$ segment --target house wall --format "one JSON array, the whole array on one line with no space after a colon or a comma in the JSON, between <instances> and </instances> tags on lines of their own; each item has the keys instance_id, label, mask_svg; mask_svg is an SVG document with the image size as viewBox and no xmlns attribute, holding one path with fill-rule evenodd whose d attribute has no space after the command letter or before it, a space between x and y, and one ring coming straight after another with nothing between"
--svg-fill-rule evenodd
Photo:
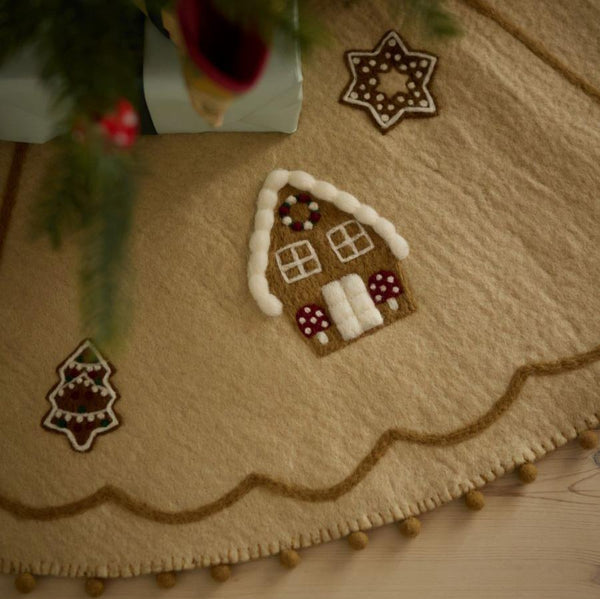
<instances>
[{"instance_id":1,"label":"house wall","mask_svg":"<svg viewBox=\"0 0 600 599\"><path fill-rule=\"evenodd\" d=\"M398 299L399 310L392 310L386 303L378 305L384 320L384 326L411 313L415 308L411 292L399 262L381 237L370 226L362 225L374 245L373 249L362 255L345 263L340 261L331 246L326 234L330 229L349 220L354 220L352 216L340 210L329 202L316 200L322 217L312 230L298 232L283 224L277 210L288 196L304 192L287 185L279 191L279 201L275 211L275 222L272 229L269 262L266 273L271 292L282 301L285 313L291 320L300 338L305 339L319 355L326 355L362 337L349 341L344 340L333 325L327 333L329 341L325 346L315 338L305 338L297 327L296 320L296 313L299 308L307 304L313 303L323 307L328 312L321 290L324 285L352 273L359 274L366 286L370 275L380 270L389 270L396 273L405 291ZM322 268L321 272L295 282L287 283L284 279L277 264L276 251L299 240L308 240L316 252ZM309 212L306 206L297 204L292 209L292 218L302 220L308 218ZM377 331L379 327L369 332Z\"/></svg>"}]
</instances>

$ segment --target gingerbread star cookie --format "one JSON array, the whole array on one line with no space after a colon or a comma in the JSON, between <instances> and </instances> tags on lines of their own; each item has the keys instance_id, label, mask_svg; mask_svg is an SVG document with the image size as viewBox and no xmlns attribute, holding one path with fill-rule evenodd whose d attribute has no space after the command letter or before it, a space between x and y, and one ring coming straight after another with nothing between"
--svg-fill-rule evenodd
<instances>
[{"instance_id":1,"label":"gingerbread star cookie","mask_svg":"<svg viewBox=\"0 0 600 599\"><path fill-rule=\"evenodd\" d=\"M372 51L351 50L344 53L352 78L340 98L341 103L368 111L381 132L385 134L405 117L420 117L435 116L437 112L435 101L429 89L430 82L437 60L436 56L423 52L410 50L395 30L388 31Z\"/></svg>"}]
</instances>

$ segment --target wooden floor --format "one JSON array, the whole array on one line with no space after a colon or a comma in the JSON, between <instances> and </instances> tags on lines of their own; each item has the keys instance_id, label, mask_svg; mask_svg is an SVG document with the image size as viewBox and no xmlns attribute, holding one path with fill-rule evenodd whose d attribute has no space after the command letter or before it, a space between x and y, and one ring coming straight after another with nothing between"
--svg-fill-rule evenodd
<instances>
[{"instance_id":1,"label":"wooden floor","mask_svg":"<svg viewBox=\"0 0 600 599\"><path fill-rule=\"evenodd\" d=\"M104 597L114 599L183 598L290 599L394 599L407 598L432 599L472 598L600 599L600 451L584 451L574 442L540 461L538 481L524 486L511 474L485 488L487 504L482 512L469 512L459 500L423 516L423 533L414 540L404 539L393 524L370 532L370 543L366 550L352 551L344 540L303 551L301 564L293 571L284 570L275 558L236 566L231 579L224 584L214 583L206 571L186 572L179 576L177 586L170 590L157 589L153 576L107 582ZM81 581L41 578L32 596L42 599L85 599ZM0 598L21 597L14 589L12 577L0 576Z\"/></svg>"}]
</instances>

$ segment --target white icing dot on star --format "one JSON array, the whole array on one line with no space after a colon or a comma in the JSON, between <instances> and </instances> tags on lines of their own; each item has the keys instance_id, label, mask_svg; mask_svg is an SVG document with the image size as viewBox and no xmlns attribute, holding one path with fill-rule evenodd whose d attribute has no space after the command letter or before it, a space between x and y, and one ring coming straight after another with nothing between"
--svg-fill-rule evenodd
<instances>
[{"instance_id":1,"label":"white icing dot on star","mask_svg":"<svg viewBox=\"0 0 600 599\"><path fill-rule=\"evenodd\" d=\"M369 84L371 85L375 85L377 83L377 79L375 78L370 78L369 80Z\"/></svg>"},{"instance_id":2,"label":"white icing dot on star","mask_svg":"<svg viewBox=\"0 0 600 599\"><path fill-rule=\"evenodd\" d=\"M405 71L407 70L407 66L405 64L401 64L400 66L400 70Z\"/></svg>"},{"instance_id":3,"label":"white icing dot on star","mask_svg":"<svg viewBox=\"0 0 600 599\"><path fill-rule=\"evenodd\" d=\"M383 105L379 103L379 104L376 105L377 110L380 110L378 111L382 110L383 106Z\"/></svg>"},{"instance_id":4,"label":"white icing dot on star","mask_svg":"<svg viewBox=\"0 0 600 599\"><path fill-rule=\"evenodd\" d=\"M401 55L399 54L395 54L394 56L394 60L399 61L401 60Z\"/></svg>"},{"instance_id":5,"label":"white icing dot on star","mask_svg":"<svg viewBox=\"0 0 600 599\"><path fill-rule=\"evenodd\" d=\"M369 72L369 67L365 66L363 68L362 66L362 71L365 73Z\"/></svg>"},{"instance_id":6,"label":"white icing dot on star","mask_svg":"<svg viewBox=\"0 0 600 599\"><path fill-rule=\"evenodd\" d=\"M393 104L388 104L387 109L391 111L392 110L395 108Z\"/></svg>"},{"instance_id":7,"label":"white icing dot on star","mask_svg":"<svg viewBox=\"0 0 600 599\"><path fill-rule=\"evenodd\" d=\"M421 78L422 76L422 72L420 71L416 71L415 76L417 78Z\"/></svg>"},{"instance_id":8,"label":"white icing dot on star","mask_svg":"<svg viewBox=\"0 0 600 599\"><path fill-rule=\"evenodd\" d=\"M422 59L419 64L420 64L421 67L427 67L428 63L428 61L424 59Z\"/></svg>"},{"instance_id":9,"label":"white icing dot on star","mask_svg":"<svg viewBox=\"0 0 600 599\"><path fill-rule=\"evenodd\" d=\"M409 64L409 65L411 68L415 68L417 65L418 64L414 61L411 61Z\"/></svg>"},{"instance_id":10,"label":"white icing dot on star","mask_svg":"<svg viewBox=\"0 0 600 599\"><path fill-rule=\"evenodd\" d=\"M391 56L392 55L388 52L386 52L385 55L385 57L389 59Z\"/></svg>"},{"instance_id":11,"label":"white icing dot on star","mask_svg":"<svg viewBox=\"0 0 600 599\"><path fill-rule=\"evenodd\" d=\"M378 101L382 101L384 99L384 95L380 93L381 94L377 94L376 98Z\"/></svg>"},{"instance_id":12,"label":"white icing dot on star","mask_svg":"<svg viewBox=\"0 0 600 599\"><path fill-rule=\"evenodd\" d=\"M364 97L365 100L369 100L371 96L370 97L370 93L365 93L363 97Z\"/></svg>"},{"instance_id":13,"label":"white icing dot on star","mask_svg":"<svg viewBox=\"0 0 600 599\"><path fill-rule=\"evenodd\" d=\"M396 41L393 39L392 38L389 42L389 46L394 47L396 45Z\"/></svg>"},{"instance_id":14,"label":"white icing dot on star","mask_svg":"<svg viewBox=\"0 0 600 599\"><path fill-rule=\"evenodd\" d=\"M415 87L415 83L411 81L407 83L407 87L410 89L414 89Z\"/></svg>"},{"instance_id":15,"label":"white icing dot on star","mask_svg":"<svg viewBox=\"0 0 600 599\"><path fill-rule=\"evenodd\" d=\"M411 99L409 99L408 102L408 104L412 106L413 104L414 106L414 101Z\"/></svg>"},{"instance_id":16,"label":"white icing dot on star","mask_svg":"<svg viewBox=\"0 0 600 599\"><path fill-rule=\"evenodd\" d=\"M376 65L376 61L373 59L372 58L369 62L369 63L371 66L375 66Z\"/></svg>"},{"instance_id":17,"label":"white icing dot on star","mask_svg":"<svg viewBox=\"0 0 600 599\"><path fill-rule=\"evenodd\" d=\"M386 71L388 69L388 65L384 63L382 63L380 67L380 68L382 71Z\"/></svg>"},{"instance_id":18,"label":"white icing dot on star","mask_svg":"<svg viewBox=\"0 0 600 599\"><path fill-rule=\"evenodd\" d=\"M356 99L358 96L357 92L351 92L350 97L354 99Z\"/></svg>"},{"instance_id":19,"label":"white icing dot on star","mask_svg":"<svg viewBox=\"0 0 600 599\"><path fill-rule=\"evenodd\" d=\"M428 106L428 101L423 99L419 102L420 106L424 107Z\"/></svg>"},{"instance_id":20,"label":"white icing dot on star","mask_svg":"<svg viewBox=\"0 0 600 599\"><path fill-rule=\"evenodd\" d=\"M359 84L359 89L361 90L365 90L366 88L367 87L363 84L361 84L360 86Z\"/></svg>"},{"instance_id":21,"label":"white icing dot on star","mask_svg":"<svg viewBox=\"0 0 600 599\"><path fill-rule=\"evenodd\" d=\"M352 59L354 64L359 64L360 61L359 58L356 57Z\"/></svg>"},{"instance_id":22,"label":"white icing dot on star","mask_svg":"<svg viewBox=\"0 0 600 599\"><path fill-rule=\"evenodd\" d=\"M414 96L418 98L419 96L420 98L421 93L417 90L414 92Z\"/></svg>"},{"instance_id":23,"label":"white icing dot on star","mask_svg":"<svg viewBox=\"0 0 600 599\"><path fill-rule=\"evenodd\" d=\"M382 120L382 121L387 122L389 119L389 115L385 114L381 116Z\"/></svg>"}]
</instances>

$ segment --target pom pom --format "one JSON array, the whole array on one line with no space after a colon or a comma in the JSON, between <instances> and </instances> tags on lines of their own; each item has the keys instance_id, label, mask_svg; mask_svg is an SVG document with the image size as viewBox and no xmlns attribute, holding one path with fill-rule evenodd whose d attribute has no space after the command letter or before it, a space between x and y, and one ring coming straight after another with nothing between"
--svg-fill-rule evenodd
<instances>
[{"instance_id":1,"label":"pom pom","mask_svg":"<svg viewBox=\"0 0 600 599\"><path fill-rule=\"evenodd\" d=\"M337 195L334 200L336 207L350 214L354 214L354 213L360 206L360 202L353 196L347 192L339 191Z\"/></svg>"},{"instance_id":2,"label":"pom pom","mask_svg":"<svg viewBox=\"0 0 600 599\"><path fill-rule=\"evenodd\" d=\"M273 226L274 222L274 215L272 210L262 209L257 211L255 218L255 230L259 230L270 231Z\"/></svg>"},{"instance_id":3,"label":"pom pom","mask_svg":"<svg viewBox=\"0 0 600 599\"><path fill-rule=\"evenodd\" d=\"M267 189L263 188L259 193L258 197L257 206L259 210L265 209L266 210L273 210L277 204L278 200L278 196L276 192L271 189Z\"/></svg>"},{"instance_id":4,"label":"pom pom","mask_svg":"<svg viewBox=\"0 0 600 599\"><path fill-rule=\"evenodd\" d=\"M231 575L231 568L226 564L222 564L211 567L210 571L212 578L216 581L220 582L224 582L228 580Z\"/></svg>"},{"instance_id":5,"label":"pom pom","mask_svg":"<svg viewBox=\"0 0 600 599\"><path fill-rule=\"evenodd\" d=\"M249 276L258 275L265 273L268 265L268 256L266 252L254 252L253 254L252 252L248 261L247 270Z\"/></svg>"},{"instance_id":6,"label":"pom pom","mask_svg":"<svg viewBox=\"0 0 600 599\"><path fill-rule=\"evenodd\" d=\"M288 549L281 551L279 556L281 564L285 567L291 569L296 567L300 563L301 559L299 555L295 550L291 549Z\"/></svg>"},{"instance_id":7,"label":"pom pom","mask_svg":"<svg viewBox=\"0 0 600 599\"><path fill-rule=\"evenodd\" d=\"M421 523L419 519L415 517L410 517L399 523L400 532L406 537L412 538L417 537L421 530Z\"/></svg>"},{"instance_id":8,"label":"pom pom","mask_svg":"<svg viewBox=\"0 0 600 599\"><path fill-rule=\"evenodd\" d=\"M15 578L15 587L19 593L27 594L33 591L36 586L36 579L31 573L27 572L23 572Z\"/></svg>"},{"instance_id":9,"label":"pom pom","mask_svg":"<svg viewBox=\"0 0 600 599\"><path fill-rule=\"evenodd\" d=\"M389 240L393 239L396 234L396 230L394 225L389 221L385 218L379 217L373 225L374 231L385 240Z\"/></svg>"},{"instance_id":10,"label":"pom pom","mask_svg":"<svg viewBox=\"0 0 600 599\"><path fill-rule=\"evenodd\" d=\"M480 491L476 490L471 490L465 494L465 504L469 509L477 511L482 509L485 505L485 500L483 495Z\"/></svg>"},{"instance_id":11,"label":"pom pom","mask_svg":"<svg viewBox=\"0 0 600 599\"><path fill-rule=\"evenodd\" d=\"M338 192L337 188L333 185L327 182L323 181L317 181L313 184L312 191L313 195L319 199L322 199L326 201L332 202Z\"/></svg>"},{"instance_id":12,"label":"pom pom","mask_svg":"<svg viewBox=\"0 0 600 599\"><path fill-rule=\"evenodd\" d=\"M176 583L176 576L175 572L162 572L156 575L156 582L159 588L168 589L174 587Z\"/></svg>"},{"instance_id":13,"label":"pom pom","mask_svg":"<svg viewBox=\"0 0 600 599\"><path fill-rule=\"evenodd\" d=\"M591 430L587 430L580 433L578 438L581 447L585 449L593 449L598 446L598 438L596 433Z\"/></svg>"},{"instance_id":14,"label":"pom pom","mask_svg":"<svg viewBox=\"0 0 600 599\"><path fill-rule=\"evenodd\" d=\"M249 289L262 312L269 316L279 316L282 312L282 303L277 297L270 293L267 280L263 275L256 274L249 276Z\"/></svg>"},{"instance_id":15,"label":"pom pom","mask_svg":"<svg viewBox=\"0 0 600 599\"><path fill-rule=\"evenodd\" d=\"M103 581L97 578L88 578L85 583L85 591L88 596L93 597L100 597L104 592L104 585Z\"/></svg>"},{"instance_id":16,"label":"pom pom","mask_svg":"<svg viewBox=\"0 0 600 599\"><path fill-rule=\"evenodd\" d=\"M273 171L268 175L266 179L263 187L269 189L276 191L279 191L282 187L288 183L289 171L281 169L278 169Z\"/></svg>"},{"instance_id":17,"label":"pom pom","mask_svg":"<svg viewBox=\"0 0 600 599\"><path fill-rule=\"evenodd\" d=\"M262 230L258 230L253 232L250 238L249 247L252 252L262 252L267 253L270 245L270 235L268 231Z\"/></svg>"},{"instance_id":18,"label":"pom pom","mask_svg":"<svg viewBox=\"0 0 600 599\"><path fill-rule=\"evenodd\" d=\"M368 538L367 534L361 531L356 531L358 532L353 532L347 537L350 547L356 550L361 550L365 548L368 544Z\"/></svg>"},{"instance_id":19,"label":"pom pom","mask_svg":"<svg viewBox=\"0 0 600 599\"><path fill-rule=\"evenodd\" d=\"M361 205L355 210L354 215L358 221L369 226L373 226L378 220L380 218L378 214L374 209L370 207L365 205Z\"/></svg>"},{"instance_id":20,"label":"pom pom","mask_svg":"<svg viewBox=\"0 0 600 599\"><path fill-rule=\"evenodd\" d=\"M526 463L521 465L518 469L518 476L520 480L524 483L530 483L534 481L537 477L537 467L532 463Z\"/></svg>"},{"instance_id":21,"label":"pom pom","mask_svg":"<svg viewBox=\"0 0 600 599\"><path fill-rule=\"evenodd\" d=\"M311 191L315 181L314 177L307 173L303 171L293 171L289 173L289 178L288 180L290 185L304 191Z\"/></svg>"},{"instance_id":22,"label":"pom pom","mask_svg":"<svg viewBox=\"0 0 600 599\"><path fill-rule=\"evenodd\" d=\"M397 234L391 239L386 240L394 256L400 260L404 260L408 256L409 252L409 247L405 239L400 236Z\"/></svg>"}]
</instances>

